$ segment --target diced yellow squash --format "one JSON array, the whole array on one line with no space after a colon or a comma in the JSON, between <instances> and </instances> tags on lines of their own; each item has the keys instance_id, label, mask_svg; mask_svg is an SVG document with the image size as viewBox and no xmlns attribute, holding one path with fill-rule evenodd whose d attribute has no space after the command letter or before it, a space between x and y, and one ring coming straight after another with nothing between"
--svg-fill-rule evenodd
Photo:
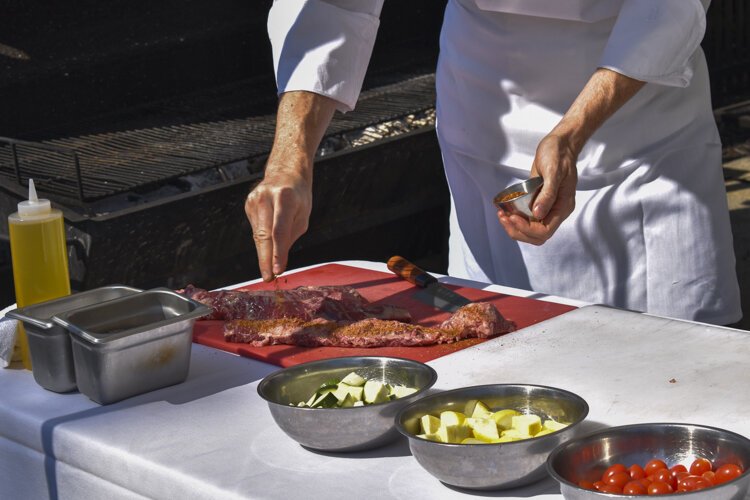
<instances>
[{"instance_id":1,"label":"diced yellow squash","mask_svg":"<svg viewBox=\"0 0 750 500\"><path fill-rule=\"evenodd\" d=\"M428 414L421 417L420 420L420 426L423 434L433 434L437 433L441 423L440 419L434 416Z\"/></svg>"},{"instance_id":2,"label":"diced yellow squash","mask_svg":"<svg viewBox=\"0 0 750 500\"><path fill-rule=\"evenodd\" d=\"M470 438L466 438L461 441L461 444L489 444L487 443L489 442L478 439L469 437Z\"/></svg>"},{"instance_id":3,"label":"diced yellow squash","mask_svg":"<svg viewBox=\"0 0 750 500\"><path fill-rule=\"evenodd\" d=\"M464 407L464 411L463 413L468 416L469 416L473 415L474 409L479 400L474 399L467 401L467 402Z\"/></svg>"},{"instance_id":4,"label":"diced yellow squash","mask_svg":"<svg viewBox=\"0 0 750 500\"><path fill-rule=\"evenodd\" d=\"M486 404L479 400L471 400L466 403L464 410L464 414L469 417L474 418L487 418L491 416L492 412L487 406Z\"/></svg>"},{"instance_id":5,"label":"diced yellow squash","mask_svg":"<svg viewBox=\"0 0 750 500\"><path fill-rule=\"evenodd\" d=\"M500 437L497 426L492 418L486 418L482 419L476 419L472 430L474 438L489 442Z\"/></svg>"},{"instance_id":6,"label":"diced yellow squash","mask_svg":"<svg viewBox=\"0 0 750 500\"><path fill-rule=\"evenodd\" d=\"M524 438L513 436L507 435L502 435L501 437L496 440L491 441L494 443L503 443L515 441L518 441Z\"/></svg>"},{"instance_id":7,"label":"diced yellow squash","mask_svg":"<svg viewBox=\"0 0 750 500\"><path fill-rule=\"evenodd\" d=\"M502 430L506 430L512 428L512 417L515 416L522 415L518 411L511 409L504 409L492 413L491 417L496 423L498 427Z\"/></svg>"},{"instance_id":8,"label":"diced yellow squash","mask_svg":"<svg viewBox=\"0 0 750 500\"><path fill-rule=\"evenodd\" d=\"M542 430L546 429L552 432L563 429L570 424L559 422L553 419L548 419L544 421Z\"/></svg>"},{"instance_id":9,"label":"diced yellow squash","mask_svg":"<svg viewBox=\"0 0 750 500\"><path fill-rule=\"evenodd\" d=\"M523 415L512 416L512 428L516 430L521 434L527 437L532 437L540 431L542 427L541 419L538 415L528 414Z\"/></svg>"},{"instance_id":10,"label":"diced yellow squash","mask_svg":"<svg viewBox=\"0 0 750 500\"><path fill-rule=\"evenodd\" d=\"M517 429L512 428L501 432L500 437L502 439L507 439L513 441L527 439L531 436L522 433Z\"/></svg>"},{"instance_id":11,"label":"diced yellow squash","mask_svg":"<svg viewBox=\"0 0 750 500\"><path fill-rule=\"evenodd\" d=\"M416 434L417 437L431 441L438 442L442 442L440 438L441 437L436 434L425 433L421 434Z\"/></svg>"},{"instance_id":12,"label":"diced yellow squash","mask_svg":"<svg viewBox=\"0 0 750 500\"><path fill-rule=\"evenodd\" d=\"M468 426L462 425L441 425L437 433L443 443L461 443L462 440L468 437L472 437L472 431Z\"/></svg>"},{"instance_id":13,"label":"diced yellow squash","mask_svg":"<svg viewBox=\"0 0 750 500\"><path fill-rule=\"evenodd\" d=\"M446 426L450 426L463 425L465 421L466 417L463 413L454 411L444 411L440 413L440 417L441 425Z\"/></svg>"},{"instance_id":14,"label":"diced yellow squash","mask_svg":"<svg viewBox=\"0 0 750 500\"><path fill-rule=\"evenodd\" d=\"M550 434L555 431L553 431L545 428L543 428L533 437L540 437L544 435Z\"/></svg>"}]
</instances>

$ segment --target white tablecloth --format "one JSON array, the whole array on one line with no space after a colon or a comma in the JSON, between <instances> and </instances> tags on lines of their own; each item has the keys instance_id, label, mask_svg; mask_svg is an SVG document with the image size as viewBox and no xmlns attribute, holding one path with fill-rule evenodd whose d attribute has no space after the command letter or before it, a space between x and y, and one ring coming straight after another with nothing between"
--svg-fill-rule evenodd
<instances>
[{"instance_id":1,"label":"white tablecloth","mask_svg":"<svg viewBox=\"0 0 750 500\"><path fill-rule=\"evenodd\" d=\"M423 470L411 456L405 439L369 452L346 454L317 453L300 447L276 426L265 403L256 394L257 382L278 367L194 344L187 382L102 407L78 393L56 394L37 386L28 370L0 369L0 498L19 499L52 498L153 498L176 499L272 498L389 498L405 499L470 498L477 494L447 487ZM437 390L489 383L531 383L561 387L583 396L591 406L586 428L652 421L668 421L715 425L750 436L750 368L750 333L593 306L582 308L547 321L429 362L438 372ZM548 479L523 489L479 494L512 498L561 498L557 484ZM344 262L382 270L381 264ZM521 294L498 286L488 289Z\"/></svg>"}]
</instances>

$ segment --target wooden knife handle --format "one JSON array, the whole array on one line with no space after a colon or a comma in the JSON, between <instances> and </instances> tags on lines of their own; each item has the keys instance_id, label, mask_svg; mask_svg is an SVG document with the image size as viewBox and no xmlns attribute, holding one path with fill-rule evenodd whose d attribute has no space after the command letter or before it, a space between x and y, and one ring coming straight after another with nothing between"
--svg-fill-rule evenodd
<instances>
[{"instance_id":1,"label":"wooden knife handle","mask_svg":"<svg viewBox=\"0 0 750 500\"><path fill-rule=\"evenodd\" d=\"M393 256L387 261L387 268L398 276L420 287L425 287L432 283L437 282L437 279L420 268L402 257L398 256Z\"/></svg>"}]
</instances>

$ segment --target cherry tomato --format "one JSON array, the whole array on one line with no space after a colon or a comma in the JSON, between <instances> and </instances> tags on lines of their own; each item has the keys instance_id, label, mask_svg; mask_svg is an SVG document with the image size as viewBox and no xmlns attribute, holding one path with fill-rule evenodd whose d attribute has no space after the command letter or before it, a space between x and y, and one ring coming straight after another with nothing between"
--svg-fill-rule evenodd
<instances>
[{"instance_id":1,"label":"cherry tomato","mask_svg":"<svg viewBox=\"0 0 750 500\"><path fill-rule=\"evenodd\" d=\"M593 483L594 487L597 491L601 491L601 490L605 485L606 484L602 481L597 481Z\"/></svg>"},{"instance_id":2,"label":"cherry tomato","mask_svg":"<svg viewBox=\"0 0 750 500\"><path fill-rule=\"evenodd\" d=\"M654 481L652 481L649 479L644 477L637 480L640 482L644 485L644 487L648 488L648 486Z\"/></svg>"},{"instance_id":3,"label":"cherry tomato","mask_svg":"<svg viewBox=\"0 0 750 500\"><path fill-rule=\"evenodd\" d=\"M618 486L613 484L605 484L599 491L603 493L605 493L622 494L623 489Z\"/></svg>"},{"instance_id":4,"label":"cherry tomato","mask_svg":"<svg viewBox=\"0 0 750 500\"><path fill-rule=\"evenodd\" d=\"M660 469L654 476L654 482L663 482L668 484L674 489L677 485L676 480L672 476L671 470L666 469Z\"/></svg>"},{"instance_id":5,"label":"cherry tomato","mask_svg":"<svg viewBox=\"0 0 750 500\"><path fill-rule=\"evenodd\" d=\"M616 472L608 476L604 481L607 484L612 484L618 486L621 490L627 482L631 480L630 475L626 472Z\"/></svg>"},{"instance_id":6,"label":"cherry tomato","mask_svg":"<svg viewBox=\"0 0 750 500\"><path fill-rule=\"evenodd\" d=\"M691 491L695 489L698 480L706 481L700 476L693 475L689 475L681 478L678 482L678 488L684 491Z\"/></svg>"},{"instance_id":7,"label":"cherry tomato","mask_svg":"<svg viewBox=\"0 0 750 500\"><path fill-rule=\"evenodd\" d=\"M585 480L581 480L578 482L578 486L582 488L590 490L594 490L596 489L593 482Z\"/></svg>"},{"instance_id":8,"label":"cherry tomato","mask_svg":"<svg viewBox=\"0 0 750 500\"><path fill-rule=\"evenodd\" d=\"M680 464L676 464L671 467L668 469L674 473L681 472L688 472L688 470L685 465Z\"/></svg>"},{"instance_id":9,"label":"cherry tomato","mask_svg":"<svg viewBox=\"0 0 750 500\"><path fill-rule=\"evenodd\" d=\"M647 495L647 487L642 484L639 480L630 480L623 488L622 493L626 495Z\"/></svg>"},{"instance_id":10,"label":"cherry tomato","mask_svg":"<svg viewBox=\"0 0 750 500\"><path fill-rule=\"evenodd\" d=\"M680 464L676 464L669 469L671 472L672 476L675 480L675 484L679 479L681 474L687 475L689 474L686 467L684 465Z\"/></svg>"},{"instance_id":11,"label":"cherry tomato","mask_svg":"<svg viewBox=\"0 0 750 500\"><path fill-rule=\"evenodd\" d=\"M713 486L711 483L702 477L700 477L696 479L695 478L693 490L698 490L706 488Z\"/></svg>"},{"instance_id":12,"label":"cherry tomato","mask_svg":"<svg viewBox=\"0 0 750 500\"><path fill-rule=\"evenodd\" d=\"M706 471L708 472L704 472L701 476L702 477L706 480L712 485L716 484L715 481L715 472L711 471Z\"/></svg>"},{"instance_id":13,"label":"cherry tomato","mask_svg":"<svg viewBox=\"0 0 750 500\"><path fill-rule=\"evenodd\" d=\"M742 468L734 464L724 464L715 471L714 484L720 484L731 480L741 475L743 471Z\"/></svg>"},{"instance_id":14,"label":"cherry tomato","mask_svg":"<svg viewBox=\"0 0 750 500\"><path fill-rule=\"evenodd\" d=\"M667 469L666 464L662 460L658 459L652 459L644 466L644 471L647 476L651 475L662 469Z\"/></svg>"},{"instance_id":15,"label":"cherry tomato","mask_svg":"<svg viewBox=\"0 0 750 500\"><path fill-rule=\"evenodd\" d=\"M640 479L646 477L646 475L643 469L640 465L636 464L632 464L628 469L631 479Z\"/></svg>"},{"instance_id":16,"label":"cherry tomato","mask_svg":"<svg viewBox=\"0 0 750 500\"><path fill-rule=\"evenodd\" d=\"M615 463L606 469L602 475L602 481L605 481L607 477L608 477L615 473L623 472L627 472L627 468L623 464L619 463Z\"/></svg>"},{"instance_id":17,"label":"cherry tomato","mask_svg":"<svg viewBox=\"0 0 750 500\"><path fill-rule=\"evenodd\" d=\"M669 484L662 482L657 481L650 484L647 491L648 495L656 495L672 493L673 489Z\"/></svg>"},{"instance_id":18,"label":"cherry tomato","mask_svg":"<svg viewBox=\"0 0 750 500\"><path fill-rule=\"evenodd\" d=\"M689 469L690 474L701 476L704 472L711 471L713 467L710 461L704 458L696 458L692 463Z\"/></svg>"}]
</instances>

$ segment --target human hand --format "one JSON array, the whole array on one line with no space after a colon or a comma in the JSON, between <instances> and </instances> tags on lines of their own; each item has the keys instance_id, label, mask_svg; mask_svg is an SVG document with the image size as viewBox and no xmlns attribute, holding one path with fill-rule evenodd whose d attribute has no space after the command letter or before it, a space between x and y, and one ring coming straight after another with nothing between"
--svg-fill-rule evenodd
<instances>
[{"instance_id":1,"label":"human hand","mask_svg":"<svg viewBox=\"0 0 750 500\"><path fill-rule=\"evenodd\" d=\"M248 195L245 202L245 212L252 228L262 279L267 282L271 281L286 269L290 247L307 230L312 204L312 185L307 176L297 171L282 168L276 169L269 165L264 178Z\"/></svg>"},{"instance_id":2,"label":"human hand","mask_svg":"<svg viewBox=\"0 0 750 500\"><path fill-rule=\"evenodd\" d=\"M555 232L561 224L574 211L577 176L576 163L579 151L565 136L549 134L538 145L532 166L530 176L542 176L544 183L531 208L536 220L528 220L518 215L508 215L502 210L498 210L498 218L500 223L511 238L538 246L546 242Z\"/></svg>"}]
</instances>

